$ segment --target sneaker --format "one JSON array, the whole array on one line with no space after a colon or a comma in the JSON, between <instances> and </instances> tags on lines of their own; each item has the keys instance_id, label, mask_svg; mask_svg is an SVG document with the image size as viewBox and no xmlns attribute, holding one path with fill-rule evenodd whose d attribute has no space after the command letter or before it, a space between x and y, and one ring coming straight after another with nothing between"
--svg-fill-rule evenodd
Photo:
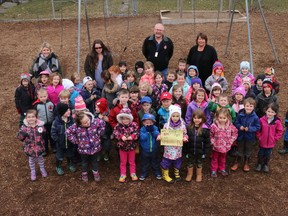
<instances>
[{"instance_id":1,"label":"sneaker","mask_svg":"<svg viewBox=\"0 0 288 216\"><path fill-rule=\"evenodd\" d=\"M221 170L220 173L222 176L228 176L228 172L225 170Z\"/></svg>"},{"instance_id":2,"label":"sneaker","mask_svg":"<svg viewBox=\"0 0 288 216\"><path fill-rule=\"evenodd\" d=\"M288 148L282 148L284 149L278 150L279 155L280 154L287 154L288 152Z\"/></svg>"},{"instance_id":3,"label":"sneaker","mask_svg":"<svg viewBox=\"0 0 288 216\"><path fill-rule=\"evenodd\" d=\"M132 176L131 177L132 181L137 181L138 179L137 175L134 173L130 175Z\"/></svg>"},{"instance_id":4,"label":"sneaker","mask_svg":"<svg viewBox=\"0 0 288 216\"><path fill-rule=\"evenodd\" d=\"M204 153L202 156L202 159L205 159L206 157L206 155Z\"/></svg>"},{"instance_id":5,"label":"sneaker","mask_svg":"<svg viewBox=\"0 0 288 216\"><path fill-rule=\"evenodd\" d=\"M141 175L139 178L140 181L144 181L146 177Z\"/></svg>"},{"instance_id":6,"label":"sneaker","mask_svg":"<svg viewBox=\"0 0 288 216\"><path fill-rule=\"evenodd\" d=\"M34 171L35 172L31 172L31 181L35 181L36 179L36 172Z\"/></svg>"},{"instance_id":7,"label":"sneaker","mask_svg":"<svg viewBox=\"0 0 288 216\"><path fill-rule=\"evenodd\" d=\"M104 161L107 161L105 162L109 161L109 155L108 154L104 154L104 159L103 157Z\"/></svg>"},{"instance_id":8,"label":"sneaker","mask_svg":"<svg viewBox=\"0 0 288 216\"><path fill-rule=\"evenodd\" d=\"M269 166L265 164L263 167L263 171L266 173L268 173L270 169L269 170Z\"/></svg>"},{"instance_id":9,"label":"sneaker","mask_svg":"<svg viewBox=\"0 0 288 216\"><path fill-rule=\"evenodd\" d=\"M82 172L82 182L83 180L86 184L88 181L88 173L86 172Z\"/></svg>"},{"instance_id":10,"label":"sneaker","mask_svg":"<svg viewBox=\"0 0 288 216\"><path fill-rule=\"evenodd\" d=\"M248 172L250 171L250 167L247 162L246 164L245 162L243 169L243 171Z\"/></svg>"},{"instance_id":11,"label":"sneaker","mask_svg":"<svg viewBox=\"0 0 288 216\"><path fill-rule=\"evenodd\" d=\"M216 171L212 171L211 173L211 177L216 178L217 176L217 175Z\"/></svg>"},{"instance_id":12,"label":"sneaker","mask_svg":"<svg viewBox=\"0 0 288 216\"><path fill-rule=\"evenodd\" d=\"M156 179L159 180L163 179L162 178L162 177L159 173L157 176L156 174Z\"/></svg>"},{"instance_id":13,"label":"sneaker","mask_svg":"<svg viewBox=\"0 0 288 216\"><path fill-rule=\"evenodd\" d=\"M262 165L260 164L259 163L255 169L256 172L260 172L262 168Z\"/></svg>"},{"instance_id":14,"label":"sneaker","mask_svg":"<svg viewBox=\"0 0 288 216\"><path fill-rule=\"evenodd\" d=\"M234 163L234 164L231 168L232 171L236 171L237 170L239 166L238 163Z\"/></svg>"},{"instance_id":15,"label":"sneaker","mask_svg":"<svg viewBox=\"0 0 288 216\"><path fill-rule=\"evenodd\" d=\"M64 175L64 171L63 171L62 167L56 167L56 170L57 174L61 176L62 175Z\"/></svg>"},{"instance_id":16,"label":"sneaker","mask_svg":"<svg viewBox=\"0 0 288 216\"><path fill-rule=\"evenodd\" d=\"M120 184L121 183L124 183L126 179L126 175L121 175L119 179Z\"/></svg>"},{"instance_id":17,"label":"sneaker","mask_svg":"<svg viewBox=\"0 0 288 216\"><path fill-rule=\"evenodd\" d=\"M100 175L98 171L93 171L94 180L97 182L99 182L101 178L100 179Z\"/></svg>"}]
</instances>

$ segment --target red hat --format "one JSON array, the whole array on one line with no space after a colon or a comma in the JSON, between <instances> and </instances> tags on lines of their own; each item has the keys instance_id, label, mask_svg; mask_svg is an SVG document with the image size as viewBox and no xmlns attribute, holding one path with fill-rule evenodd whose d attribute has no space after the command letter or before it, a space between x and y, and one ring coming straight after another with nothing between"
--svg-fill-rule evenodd
<instances>
[{"instance_id":1,"label":"red hat","mask_svg":"<svg viewBox=\"0 0 288 216\"><path fill-rule=\"evenodd\" d=\"M95 106L97 106L99 108L100 112L101 113L108 112L108 104L106 99L104 98L100 98L100 99L96 101Z\"/></svg>"},{"instance_id":2,"label":"red hat","mask_svg":"<svg viewBox=\"0 0 288 216\"><path fill-rule=\"evenodd\" d=\"M163 92L160 97L160 101L165 100L165 99L168 100L172 100L172 95L168 92Z\"/></svg>"}]
</instances>

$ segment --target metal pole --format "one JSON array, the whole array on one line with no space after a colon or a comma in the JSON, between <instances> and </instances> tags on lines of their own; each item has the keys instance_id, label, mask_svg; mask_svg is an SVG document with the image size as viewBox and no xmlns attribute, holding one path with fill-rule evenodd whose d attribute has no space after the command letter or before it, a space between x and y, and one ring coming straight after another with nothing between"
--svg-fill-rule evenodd
<instances>
[{"instance_id":1,"label":"metal pole","mask_svg":"<svg viewBox=\"0 0 288 216\"><path fill-rule=\"evenodd\" d=\"M250 61L251 71L252 75L254 75L253 64L252 48L251 40L250 25L249 19L249 15L248 0L245 0L246 8L247 25L248 31L248 39L249 45Z\"/></svg>"},{"instance_id":2,"label":"metal pole","mask_svg":"<svg viewBox=\"0 0 288 216\"><path fill-rule=\"evenodd\" d=\"M132 0L133 14L133 16L136 16L137 14L137 0Z\"/></svg>"},{"instance_id":3,"label":"metal pole","mask_svg":"<svg viewBox=\"0 0 288 216\"><path fill-rule=\"evenodd\" d=\"M223 0L220 0L220 10L222 13L223 9Z\"/></svg>"},{"instance_id":4,"label":"metal pole","mask_svg":"<svg viewBox=\"0 0 288 216\"><path fill-rule=\"evenodd\" d=\"M106 17L109 17L109 5L108 0L105 0L106 12Z\"/></svg>"},{"instance_id":5,"label":"metal pole","mask_svg":"<svg viewBox=\"0 0 288 216\"><path fill-rule=\"evenodd\" d=\"M88 38L88 45L89 51L91 49L90 42L91 42L90 37L90 36L89 21L87 7L87 0L84 0L85 15L86 19L86 23Z\"/></svg>"},{"instance_id":6,"label":"metal pole","mask_svg":"<svg viewBox=\"0 0 288 216\"><path fill-rule=\"evenodd\" d=\"M234 0L233 3L232 7L233 6L232 16L230 21L230 25L227 39L226 46L224 53L225 56L227 53L229 43L230 39L230 38L232 27L234 16L235 9L236 5L236 1L238 0Z\"/></svg>"},{"instance_id":7,"label":"metal pole","mask_svg":"<svg viewBox=\"0 0 288 216\"><path fill-rule=\"evenodd\" d=\"M80 38L81 40L80 36L81 24L81 0L78 0L78 51L77 66L77 71L79 75L80 73L80 53L81 42Z\"/></svg>"},{"instance_id":8,"label":"metal pole","mask_svg":"<svg viewBox=\"0 0 288 216\"><path fill-rule=\"evenodd\" d=\"M195 6L195 2L196 1L192 0L191 4L192 4L193 18L193 22L194 20L193 24L194 30L194 35L196 32L196 21Z\"/></svg>"},{"instance_id":9,"label":"metal pole","mask_svg":"<svg viewBox=\"0 0 288 216\"><path fill-rule=\"evenodd\" d=\"M263 20L267 34L268 34L269 41L271 45L275 59L276 59L276 63L279 64L280 62L277 54L276 49L272 40L272 36L268 27L265 16L264 15L263 9L261 3L261 2L262 1L258 0L258 3L261 14L261 16Z\"/></svg>"},{"instance_id":10,"label":"metal pole","mask_svg":"<svg viewBox=\"0 0 288 216\"><path fill-rule=\"evenodd\" d=\"M54 20L55 18L55 11L54 4L54 0L51 0L52 6L52 16Z\"/></svg>"},{"instance_id":11,"label":"metal pole","mask_svg":"<svg viewBox=\"0 0 288 216\"><path fill-rule=\"evenodd\" d=\"M180 18L184 17L183 16L183 0L180 0L180 12L179 10L180 14Z\"/></svg>"}]
</instances>

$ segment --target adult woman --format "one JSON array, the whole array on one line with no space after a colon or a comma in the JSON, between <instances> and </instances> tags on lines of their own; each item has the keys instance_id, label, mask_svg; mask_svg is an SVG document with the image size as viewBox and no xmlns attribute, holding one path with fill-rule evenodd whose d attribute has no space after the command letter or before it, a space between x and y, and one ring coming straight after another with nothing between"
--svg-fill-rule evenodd
<instances>
[{"instance_id":1,"label":"adult woman","mask_svg":"<svg viewBox=\"0 0 288 216\"><path fill-rule=\"evenodd\" d=\"M106 70L111 66L113 65L113 61L112 56L110 51L104 44L101 40L97 39L93 42L92 48L90 52L87 56L85 61L84 68L86 75L86 76L90 76L93 80L96 87L101 93L104 85L104 81L101 77L101 73L105 70Z\"/></svg>"},{"instance_id":2,"label":"adult woman","mask_svg":"<svg viewBox=\"0 0 288 216\"><path fill-rule=\"evenodd\" d=\"M199 33L197 36L196 41L196 45L191 48L188 55L187 60L187 64L190 65L195 65L198 67L199 73L199 77L203 83L205 82L207 78L211 75L212 71L212 68L215 61L218 60L217 53L214 47L207 44L208 40L207 35L203 33Z\"/></svg>"},{"instance_id":3,"label":"adult woman","mask_svg":"<svg viewBox=\"0 0 288 216\"><path fill-rule=\"evenodd\" d=\"M61 74L62 74L61 71L59 63L58 58L53 52L52 48L50 44L46 42L45 42L41 45L39 53L35 60L34 61L30 71L31 76L36 78L37 79L42 71L46 70L50 72L50 73L57 72Z\"/></svg>"}]
</instances>

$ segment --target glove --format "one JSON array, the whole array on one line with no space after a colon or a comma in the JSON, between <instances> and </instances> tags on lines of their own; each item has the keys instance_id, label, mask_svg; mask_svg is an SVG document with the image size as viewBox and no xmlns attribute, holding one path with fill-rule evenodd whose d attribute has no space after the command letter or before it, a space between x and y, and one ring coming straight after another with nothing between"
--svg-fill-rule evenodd
<instances>
[{"instance_id":1,"label":"glove","mask_svg":"<svg viewBox=\"0 0 288 216\"><path fill-rule=\"evenodd\" d=\"M146 131L151 132L153 132L153 127L154 129L153 125L150 125L146 126Z\"/></svg>"}]
</instances>

